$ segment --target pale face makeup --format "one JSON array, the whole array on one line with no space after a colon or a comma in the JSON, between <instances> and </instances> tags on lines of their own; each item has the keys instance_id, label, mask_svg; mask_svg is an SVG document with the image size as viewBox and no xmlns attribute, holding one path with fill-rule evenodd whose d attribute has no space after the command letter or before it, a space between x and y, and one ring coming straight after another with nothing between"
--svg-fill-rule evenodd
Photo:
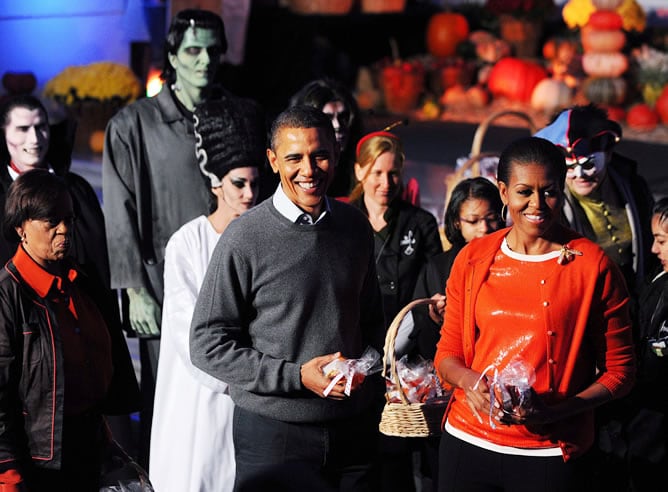
<instances>
[{"instance_id":1,"label":"pale face makeup","mask_svg":"<svg viewBox=\"0 0 668 492\"><path fill-rule=\"evenodd\" d=\"M340 101L332 101L325 104L322 109L323 113L329 115L334 129L337 142L342 151L347 143L349 136L349 132L348 123L350 115L349 111L346 108L344 103Z\"/></svg>"},{"instance_id":2,"label":"pale face makeup","mask_svg":"<svg viewBox=\"0 0 668 492\"><path fill-rule=\"evenodd\" d=\"M257 167L250 166L231 169L223 178L221 186L212 189L213 193L218 197L218 207L226 209L236 216L240 215L254 206L258 198L259 182L259 172Z\"/></svg>"},{"instance_id":3,"label":"pale face makeup","mask_svg":"<svg viewBox=\"0 0 668 492\"><path fill-rule=\"evenodd\" d=\"M606 152L600 151L585 157L580 156L576 157L566 157L567 170L566 175L566 183L569 189L581 196L587 196L598 187L603 177L607 162L608 156Z\"/></svg>"},{"instance_id":4,"label":"pale face makeup","mask_svg":"<svg viewBox=\"0 0 668 492\"><path fill-rule=\"evenodd\" d=\"M49 144L50 132L46 115L39 109L30 109L23 107L16 107L8 114L8 122L4 130L6 143L11 160L18 169L22 172L32 169L43 167Z\"/></svg>"}]
</instances>

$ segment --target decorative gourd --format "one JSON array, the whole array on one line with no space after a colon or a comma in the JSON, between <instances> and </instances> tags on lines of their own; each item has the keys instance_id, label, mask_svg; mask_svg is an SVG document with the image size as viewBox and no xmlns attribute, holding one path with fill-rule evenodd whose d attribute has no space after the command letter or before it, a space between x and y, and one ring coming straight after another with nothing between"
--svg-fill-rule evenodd
<instances>
[{"instance_id":1,"label":"decorative gourd","mask_svg":"<svg viewBox=\"0 0 668 492\"><path fill-rule=\"evenodd\" d=\"M618 77L624 73L628 67L628 60L627 56L618 52L616 53L585 53L582 57L582 67L584 72L588 75L594 77Z\"/></svg>"},{"instance_id":2,"label":"decorative gourd","mask_svg":"<svg viewBox=\"0 0 668 492\"><path fill-rule=\"evenodd\" d=\"M597 104L614 106L623 104L627 93L627 83L625 79L620 77L611 78L607 77L602 78L594 77L586 79L583 83L582 89L584 94L588 101Z\"/></svg>"},{"instance_id":3,"label":"decorative gourd","mask_svg":"<svg viewBox=\"0 0 668 492\"><path fill-rule=\"evenodd\" d=\"M565 82L556 79L548 78L540 81L536 86L533 91L530 103L534 109L548 113L554 113L557 109L561 109L570 106L572 99L572 94L571 90Z\"/></svg>"},{"instance_id":4,"label":"decorative gourd","mask_svg":"<svg viewBox=\"0 0 668 492\"><path fill-rule=\"evenodd\" d=\"M668 124L668 83L664 87L655 104L655 109L659 116L663 124Z\"/></svg>"},{"instance_id":5,"label":"decorative gourd","mask_svg":"<svg viewBox=\"0 0 668 492\"><path fill-rule=\"evenodd\" d=\"M616 10L620 6L621 6L624 0L591 0L593 5L598 10Z\"/></svg>"},{"instance_id":6,"label":"decorative gourd","mask_svg":"<svg viewBox=\"0 0 668 492\"><path fill-rule=\"evenodd\" d=\"M507 57L500 60L493 67L489 75L488 82L488 88L494 97L504 97L512 101L529 102L536 86L540 81L548 77L546 70L542 65L531 61L511 57Z\"/></svg>"},{"instance_id":7,"label":"decorative gourd","mask_svg":"<svg viewBox=\"0 0 668 492\"><path fill-rule=\"evenodd\" d=\"M584 53L593 52L606 53L620 52L626 43L626 35L621 29L607 30L594 29L589 26L586 26L581 29L581 40Z\"/></svg>"},{"instance_id":8,"label":"decorative gourd","mask_svg":"<svg viewBox=\"0 0 668 492\"><path fill-rule=\"evenodd\" d=\"M586 25L592 28L602 30L611 30L622 29L623 25L623 18L619 13L605 10L597 10L591 14Z\"/></svg>"},{"instance_id":9,"label":"decorative gourd","mask_svg":"<svg viewBox=\"0 0 668 492\"><path fill-rule=\"evenodd\" d=\"M642 131L649 131L655 129L659 121L659 115L650 106L645 103L637 103L630 108L627 113L627 125L631 128Z\"/></svg>"},{"instance_id":10,"label":"decorative gourd","mask_svg":"<svg viewBox=\"0 0 668 492\"><path fill-rule=\"evenodd\" d=\"M454 55L458 44L467 39L469 32L469 26L466 17L461 14L448 12L442 12L433 15L430 19L427 26L426 39L427 48L430 54L437 57L445 57Z\"/></svg>"}]
</instances>

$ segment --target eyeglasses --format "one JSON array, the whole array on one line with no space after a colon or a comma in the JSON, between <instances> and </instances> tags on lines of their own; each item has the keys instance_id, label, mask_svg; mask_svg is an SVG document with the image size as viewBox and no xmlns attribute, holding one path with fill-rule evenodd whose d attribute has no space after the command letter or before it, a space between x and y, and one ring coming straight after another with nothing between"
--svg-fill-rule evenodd
<instances>
[{"instance_id":1,"label":"eyeglasses","mask_svg":"<svg viewBox=\"0 0 668 492\"><path fill-rule=\"evenodd\" d=\"M590 156L597 152L605 152L612 148L615 144L619 142L620 138L617 134L609 130L606 130L591 137L584 137L577 139L568 147L559 146L560 148L567 158L578 158L575 156Z\"/></svg>"},{"instance_id":2,"label":"eyeglasses","mask_svg":"<svg viewBox=\"0 0 668 492\"><path fill-rule=\"evenodd\" d=\"M494 226L498 225L501 221L501 217L496 214L492 214L482 217L471 218L459 217L459 220L475 227L483 223L483 222L488 226Z\"/></svg>"}]
</instances>

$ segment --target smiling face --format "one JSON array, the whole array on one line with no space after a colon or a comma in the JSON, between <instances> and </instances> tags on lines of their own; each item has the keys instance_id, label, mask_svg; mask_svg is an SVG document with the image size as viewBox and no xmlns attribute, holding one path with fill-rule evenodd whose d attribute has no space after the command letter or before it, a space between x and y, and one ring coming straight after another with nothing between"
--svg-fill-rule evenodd
<instances>
[{"instance_id":1,"label":"smiling face","mask_svg":"<svg viewBox=\"0 0 668 492\"><path fill-rule=\"evenodd\" d=\"M71 197L68 193L63 193L56 199L49 217L25 220L21 226L15 229L22 240L23 247L33 260L43 267L48 268L51 263L59 261L65 258L69 252L72 240L74 215Z\"/></svg>"},{"instance_id":2,"label":"smiling face","mask_svg":"<svg viewBox=\"0 0 668 492\"><path fill-rule=\"evenodd\" d=\"M668 272L668 220L664 219L663 222L659 214L654 214L651 221L651 228L654 240L653 241L651 250L658 258L662 266L663 270Z\"/></svg>"},{"instance_id":3,"label":"smiling face","mask_svg":"<svg viewBox=\"0 0 668 492\"><path fill-rule=\"evenodd\" d=\"M398 163L396 154L393 152L382 152L371 165L371 169L362 166L358 163L355 164L355 171L356 177L362 184L365 202L375 204L381 207L387 207L392 200L399 194L401 187L401 168Z\"/></svg>"},{"instance_id":4,"label":"smiling face","mask_svg":"<svg viewBox=\"0 0 668 492\"><path fill-rule=\"evenodd\" d=\"M46 115L39 109L30 109L23 107L16 107L8 113L7 123L4 129L6 143L10 157L15 166L23 172L27 170L44 166L44 160L48 150L50 133Z\"/></svg>"},{"instance_id":5,"label":"smiling face","mask_svg":"<svg viewBox=\"0 0 668 492\"><path fill-rule=\"evenodd\" d=\"M502 200L507 206L509 216L512 220L514 230L528 239L542 237L551 226L558 222L563 198L561 184L557 175L550 167L534 163L512 165L507 183L499 181L499 188Z\"/></svg>"},{"instance_id":6,"label":"smiling face","mask_svg":"<svg viewBox=\"0 0 668 492\"><path fill-rule=\"evenodd\" d=\"M274 150L267 150L268 159L273 171L279 174L283 191L292 202L305 212L314 217L319 217L321 210L322 202L327 189L333 178L338 156L338 151L334 142L323 128L299 128L285 127L280 129L273 140L276 142Z\"/></svg>"},{"instance_id":7,"label":"smiling face","mask_svg":"<svg viewBox=\"0 0 668 492\"><path fill-rule=\"evenodd\" d=\"M254 206L257 200L259 187L259 172L257 167L239 167L231 170L223 177L221 186L212 189L213 193L218 197L218 207L226 210L234 216L238 216Z\"/></svg>"},{"instance_id":8,"label":"smiling face","mask_svg":"<svg viewBox=\"0 0 668 492\"><path fill-rule=\"evenodd\" d=\"M472 198L468 198L461 204L458 222L461 234L467 244L474 238L481 237L497 230L503 226L503 221L494 209L493 210L489 201L484 199Z\"/></svg>"},{"instance_id":9,"label":"smiling face","mask_svg":"<svg viewBox=\"0 0 668 492\"><path fill-rule=\"evenodd\" d=\"M176 73L177 85L183 90L188 91L204 89L212 83L221 59L222 51L221 44L216 35L215 31L211 29L195 28L190 27L185 31L183 39L176 53L169 55L169 61Z\"/></svg>"}]
</instances>

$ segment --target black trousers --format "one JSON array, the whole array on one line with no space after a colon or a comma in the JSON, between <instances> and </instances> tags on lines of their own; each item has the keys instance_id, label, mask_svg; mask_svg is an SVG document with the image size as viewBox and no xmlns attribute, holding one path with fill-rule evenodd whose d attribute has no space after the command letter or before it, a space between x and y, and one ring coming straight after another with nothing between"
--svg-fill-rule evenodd
<instances>
[{"instance_id":1,"label":"black trousers","mask_svg":"<svg viewBox=\"0 0 668 492\"><path fill-rule=\"evenodd\" d=\"M510 455L486 450L463 441L444 432L440 440L438 487L438 492L581 492L590 491L592 470L588 455L565 462L562 456L536 457Z\"/></svg>"},{"instance_id":2,"label":"black trousers","mask_svg":"<svg viewBox=\"0 0 668 492\"><path fill-rule=\"evenodd\" d=\"M289 423L272 419L235 407L233 425L236 465L235 492L262 491L319 491L374 492L378 490L377 474L374 465L378 434L379 412L371 411L361 415L324 424Z\"/></svg>"}]
</instances>

